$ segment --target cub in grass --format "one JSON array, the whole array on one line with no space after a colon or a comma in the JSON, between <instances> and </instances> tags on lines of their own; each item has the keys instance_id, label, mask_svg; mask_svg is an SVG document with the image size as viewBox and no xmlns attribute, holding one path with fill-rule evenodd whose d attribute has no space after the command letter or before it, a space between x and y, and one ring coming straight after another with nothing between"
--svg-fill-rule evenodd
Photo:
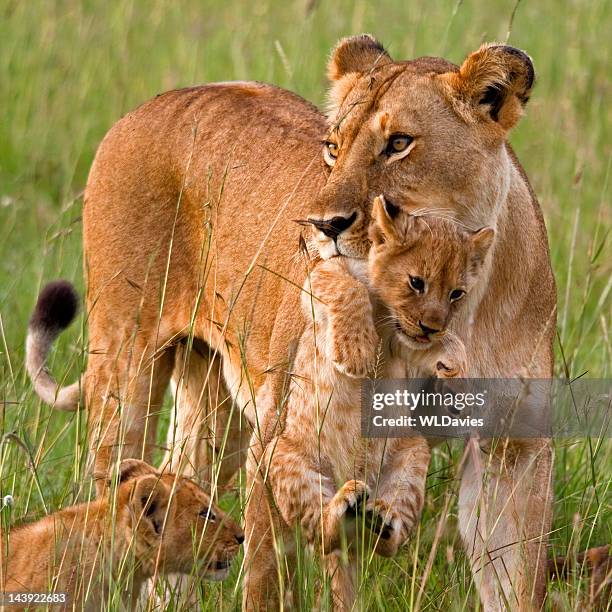
<instances>
[{"instance_id":1,"label":"cub in grass","mask_svg":"<svg viewBox=\"0 0 612 612\"><path fill-rule=\"evenodd\" d=\"M244 538L241 528L228 516L211 504L210 497L191 480L177 475L160 472L146 463L135 459L127 459L120 463L116 494L61 510L36 522L16 527L2 534L0 591L67 593L67 606L75 609L102 610L111 604L130 609L135 607L143 581L154 576L169 573L195 573L211 580L221 580L228 576L230 564ZM115 596L122 601L110 601L115 583Z\"/></svg>"},{"instance_id":2,"label":"cub in grass","mask_svg":"<svg viewBox=\"0 0 612 612\"><path fill-rule=\"evenodd\" d=\"M463 310L464 300L482 269L494 237L492 228L469 233L448 219L412 216L378 198L375 202L370 237L372 241L365 284L356 278L349 259L337 258L317 263L306 281L303 304L311 319L300 340L295 357L291 387L280 411L266 405L266 417L259 432L255 432L247 465L247 489L244 603L246 609L275 608L279 596L277 558L278 537L284 541L283 549L290 557L295 546L295 529L299 524L304 541L320 549L331 584L334 606L350 610L354 604L356 525L362 524L378 555L392 556L407 539L422 510L430 452L428 443L420 436L390 439L365 439L361 437L361 379L379 363L377 375L455 377L466 373L466 353L462 341L450 328ZM344 537L348 543L348 561L343 560L341 549ZM381 307L385 324L374 325ZM257 402L267 402L265 388Z\"/></svg>"}]
</instances>

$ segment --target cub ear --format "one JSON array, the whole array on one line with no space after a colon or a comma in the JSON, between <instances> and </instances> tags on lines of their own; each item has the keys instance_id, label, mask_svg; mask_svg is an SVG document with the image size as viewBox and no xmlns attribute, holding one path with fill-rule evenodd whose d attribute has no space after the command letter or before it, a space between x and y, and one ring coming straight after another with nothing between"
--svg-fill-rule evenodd
<instances>
[{"instance_id":1,"label":"cub ear","mask_svg":"<svg viewBox=\"0 0 612 612\"><path fill-rule=\"evenodd\" d=\"M117 484L119 485L130 480L146 474L153 474L158 475L159 471L145 462L137 459L123 459L117 467ZM112 484L114 476L114 471L110 474L107 472L94 472L94 479L105 481L109 488Z\"/></svg>"},{"instance_id":2,"label":"cub ear","mask_svg":"<svg viewBox=\"0 0 612 612\"><path fill-rule=\"evenodd\" d=\"M399 215L399 210L395 205L388 203L382 195L378 195L374 201L372 211L372 222L369 229L369 237L375 247L387 242L399 242L401 238L394 220Z\"/></svg>"},{"instance_id":3,"label":"cub ear","mask_svg":"<svg viewBox=\"0 0 612 612\"><path fill-rule=\"evenodd\" d=\"M159 471L144 461L136 459L125 459L120 462L118 469L118 483L120 484L129 480L145 475L154 475L159 476Z\"/></svg>"},{"instance_id":4,"label":"cub ear","mask_svg":"<svg viewBox=\"0 0 612 612\"><path fill-rule=\"evenodd\" d=\"M363 34L356 36L348 37L341 40L333 50L328 65L328 78L332 81L336 81L349 73L367 73L372 69L392 61L381 43L369 34Z\"/></svg>"},{"instance_id":5,"label":"cub ear","mask_svg":"<svg viewBox=\"0 0 612 612\"><path fill-rule=\"evenodd\" d=\"M534 66L530 57L525 52L510 46L490 43L483 45L466 59L457 72L442 74L439 78L446 81L451 89L451 95L460 105L454 104L461 115L467 112L498 124L505 131L509 131L521 118L535 80Z\"/></svg>"},{"instance_id":6,"label":"cub ear","mask_svg":"<svg viewBox=\"0 0 612 612\"><path fill-rule=\"evenodd\" d=\"M473 274L477 274L484 261L489 250L493 243L495 235L495 229L488 227L484 227L472 233L470 237L471 247L471 255L470 268Z\"/></svg>"},{"instance_id":7,"label":"cub ear","mask_svg":"<svg viewBox=\"0 0 612 612\"><path fill-rule=\"evenodd\" d=\"M150 533L151 531L160 536L165 518L170 497L170 492L165 483L160 480L160 476L156 474L151 474L142 476L135 481L130 500L130 505L133 512L135 523L135 529L140 531L144 530Z\"/></svg>"},{"instance_id":8,"label":"cub ear","mask_svg":"<svg viewBox=\"0 0 612 612\"><path fill-rule=\"evenodd\" d=\"M406 244L418 238L423 228L422 223L418 216L411 215L385 199L381 194L374 199L372 214L372 221L369 228L369 237L374 246L378 246L385 243L392 244Z\"/></svg>"}]
</instances>

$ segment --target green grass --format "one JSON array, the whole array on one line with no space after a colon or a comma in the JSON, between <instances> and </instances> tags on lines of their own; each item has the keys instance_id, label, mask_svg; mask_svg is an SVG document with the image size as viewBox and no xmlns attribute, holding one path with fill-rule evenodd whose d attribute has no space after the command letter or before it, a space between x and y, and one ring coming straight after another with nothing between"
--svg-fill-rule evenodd
<instances>
[{"instance_id":1,"label":"green grass","mask_svg":"<svg viewBox=\"0 0 612 612\"><path fill-rule=\"evenodd\" d=\"M163 90L215 80L258 79L290 88L321 106L325 98L325 59L338 37L367 30L378 36L397 59L440 54L457 63L483 41L502 40L526 50L533 58L539 78L525 118L510 138L538 194L547 222L559 296L559 335L557 372L610 378L612 360L610 235L610 44L612 5L605 0L475 1L390 0L385 2L233 0L104 2L99 0L0 0L0 403L3 434L14 431L29 450L32 460L13 439L4 439L0 454L0 493L15 496L14 507L2 510L3 525L65 506L89 496L90 482L84 478L83 415L53 413L34 397L23 368L24 340L28 317L42 282L59 277L69 278L82 290L80 196L96 147L109 127L128 110ZM400 610L414 606L436 528L448 501L448 524L425 583L422 610L469 610L475 606L474 590L455 529L458 447L439 447L430 470L426 507L420 529L404 554L394 560L365 567L360 596L366 608ZM609 441L593 444L557 442L552 550L556 555L612 540L611 494L612 450ZM59 340L50 365L58 378L72 381L83 367L83 328L76 325ZM236 567L223 587L204 586L205 608L236 607ZM319 572L308 556L300 562L301 601L314 604ZM566 584L551 586L569 606L575 607L587 586L579 577Z\"/></svg>"}]
</instances>

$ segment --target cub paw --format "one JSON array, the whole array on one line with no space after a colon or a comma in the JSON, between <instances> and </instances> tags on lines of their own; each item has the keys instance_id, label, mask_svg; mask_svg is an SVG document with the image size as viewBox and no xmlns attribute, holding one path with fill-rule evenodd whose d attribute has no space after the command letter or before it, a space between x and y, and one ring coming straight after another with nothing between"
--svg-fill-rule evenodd
<instances>
[{"instance_id":1,"label":"cub paw","mask_svg":"<svg viewBox=\"0 0 612 612\"><path fill-rule=\"evenodd\" d=\"M354 518L359 514L363 512L370 494L369 488L364 482L357 480L349 480L341 487L332 500L332 503L336 510L337 516L344 515L350 518Z\"/></svg>"},{"instance_id":2,"label":"cub paw","mask_svg":"<svg viewBox=\"0 0 612 612\"><path fill-rule=\"evenodd\" d=\"M341 487L324 508L324 527L323 542L324 550L330 551L338 549L341 544L341 534L348 526L351 533L355 525L354 519L358 516L362 516L370 494L370 490L364 482L357 480L349 480Z\"/></svg>"},{"instance_id":3,"label":"cub paw","mask_svg":"<svg viewBox=\"0 0 612 612\"><path fill-rule=\"evenodd\" d=\"M443 361L438 361L436 365L436 371L435 373L438 378L457 378L464 377L465 373L465 365L459 362L450 359L446 359Z\"/></svg>"},{"instance_id":4,"label":"cub paw","mask_svg":"<svg viewBox=\"0 0 612 612\"><path fill-rule=\"evenodd\" d=\"M464 343L451 334L448 341L450 344L440 357L436 364L435 375L439 378L463 378L467 377L468 367L468 361L466 349Z\"/></svg>"},{"instance_id":5,"label":"cub paw","mask_svg":"<svg viewBox=\"0 0 612 612\"><path fill-rule=\"evenodd\" d=\"M337 370L346 375L356 378L365 378L369 372L374 370L377 359L379 337L373 325L364 325L360 330L356 327L349 331L343 330L332 333L330 345L331 358Z\"/></svg>"},{"instance_id":6,"label":"cub paw","mask_svg":"<svg viewBox=\"0 0 612 612\"><path fill-rule=\"evenodd\" d=\"M400 520L396 512L389 507L382 499L377 499L367 503L365 514L365 525L377 538L375 546L376 553L387 558L393 556L397 553L400 543L399 525Z\"/></svg>"}]
</instances>

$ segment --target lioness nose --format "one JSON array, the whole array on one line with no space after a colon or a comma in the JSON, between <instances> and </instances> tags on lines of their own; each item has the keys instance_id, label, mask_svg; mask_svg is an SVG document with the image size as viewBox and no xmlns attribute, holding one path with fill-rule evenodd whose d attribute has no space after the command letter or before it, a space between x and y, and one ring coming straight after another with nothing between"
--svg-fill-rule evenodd
<instances>
[{"instance_id":1,"label":"lioness nose","mask_svg":"<svg viewBox=\"0 0 612 612\"><path fill-rule=\"evenodd\" d=\"M329 219L314 219L310 218L307 220L327 236L334 239L340 234L351 226L355 221L357 217L357 213L355 212L349 217L339 216L335 216Z\"/></svg>"},{"instance_id":2,"label":"lioness nose","mask_svg":"<svg viewBox=\"0 0 612 612\"><path fill-rule=\"evenodd\" d=\"M245 538L243 534L242 533L240 534L235 536L236 540L237 540L238 544L242 544L243 543Z\"/></svg>"},{"instance_id":3,"label":"lioness nose","mask_svg":"<svg viewBox=\"0 0 612 612\"><path fill-rule=\"evenodd\" d=\"M433 328L426 325L421 321L419 321L419 326L425 335L433 334L439 332L441 328Z\"/></svg>"}]
</instances>

